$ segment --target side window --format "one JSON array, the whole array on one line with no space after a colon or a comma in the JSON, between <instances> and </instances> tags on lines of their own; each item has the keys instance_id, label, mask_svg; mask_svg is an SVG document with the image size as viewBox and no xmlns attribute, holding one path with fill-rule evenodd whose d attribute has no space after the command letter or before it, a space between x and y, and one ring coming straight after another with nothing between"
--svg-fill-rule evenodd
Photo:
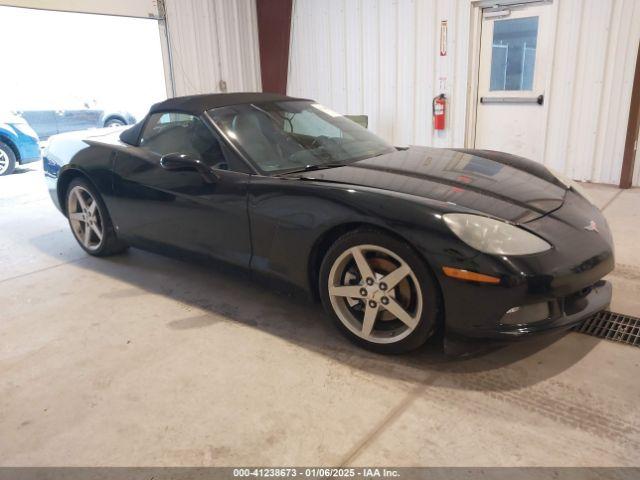
<instances>
[{"instance_id":1,"label":"side window","mask_svg":"<svg viewBox=\"0 0 640 480\"><path fill-rule=\"evenodd\" d=\"M146 123L140 139L140 147L144 148L160 155L177 152L176 148L182 146L176 140L183 144L184 138L184 134L192 121L197 118L191 115L179 113L156 113L151 116Z\"/></svg>"},{"instance_id":2,"label":"side window","mask_svg":"<svg viewBox=\"0 0 640 480\"><path fill-rule=\"evenodd\" d=\"M148 120L141 135L139 147L162 156L171 153L177 153L188 154L198 158L211 167L226 170L231 170L248 173L247 167L230 152L221 143L211 130L197 117L189 114L174 112L152 114Z\"/></svg>"}]
</instances>

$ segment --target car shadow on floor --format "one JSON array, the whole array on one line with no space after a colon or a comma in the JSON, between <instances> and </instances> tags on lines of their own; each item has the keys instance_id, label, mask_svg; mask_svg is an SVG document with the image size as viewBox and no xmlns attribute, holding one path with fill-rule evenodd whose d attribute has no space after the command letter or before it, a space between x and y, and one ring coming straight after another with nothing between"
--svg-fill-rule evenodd
<instances>
[{"instance_id":1,"label":"car shadow on floor","mask_svg":"<svg viewBox=\"0 0 640 480\"><path fill-rule=\"evenodd\" d=\"M12 175L22 174L31 172L34 170L26 166L27 167L23 166L17 165L16 166L14 170L11 174Z\"/></svg>"},{"instance_id":2,"label":"car shadow on floor","mask_svg":"<svg viewBox=\"0 0 640 480\"><path fill-rule=\"evenodd\" d=\"M136 249L129 249L126 253L108 258L86 257L74 262L75 266L125 282L129 287L104 292L100 297L113 300L148 295L161 295L198 311L194 316L185 318L162 318L167 329L180 330L209 328L220 322L237 322L263 331L371 374L390 377L418 384L437 377L446 379L453 388L469 390L514 390L524 388L549 379L568 369L591 351L598 343L598 339L576 334L554 336L520 342L500 348L491 348L464 358L444 355L440 340L430 340L423 348L408 354L396 356L378 355L359 348L343 337L323 310L321 305L258 280L250 279L247 275L219 265L205 265L161 256ZM51 255L56 255L51 249L50 244L36 239L31 240L39 249ZM483 381L478 382L478 375L482 375Z\"/></svg>"}]
</instances>

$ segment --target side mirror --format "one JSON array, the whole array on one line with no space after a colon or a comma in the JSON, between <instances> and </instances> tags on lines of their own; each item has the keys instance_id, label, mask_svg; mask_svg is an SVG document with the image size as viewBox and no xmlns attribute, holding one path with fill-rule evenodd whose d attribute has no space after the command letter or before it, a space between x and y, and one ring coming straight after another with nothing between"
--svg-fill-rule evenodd
<instances>
[{"instance_id":1,"label":"side mirror","mask_svg":"<svg viewBox=\"0 0 640 480\"><path fill-rule=\"evenodd\" d=\"M161 167L169 171L195 171L199 172L205 181L212 184L218 180L218 176L214 173L212 169L205 164L199 159L188 154L174 153L170 153L161 157L160 162Z\"/></svg>"}]
</instances>

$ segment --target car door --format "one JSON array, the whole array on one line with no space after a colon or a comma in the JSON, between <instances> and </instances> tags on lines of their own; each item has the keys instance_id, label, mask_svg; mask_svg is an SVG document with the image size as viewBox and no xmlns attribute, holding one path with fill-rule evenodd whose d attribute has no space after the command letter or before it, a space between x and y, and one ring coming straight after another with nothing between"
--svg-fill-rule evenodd
<instances>
[{"instance_id":1,"label":"car door","mask_svg":"<svg viewBox=\"0 0 640 480\"><path fill-rule=\"evenodd\" d=\"M91 108L87 105L78 104L80 105L72 104L56 111L57 120L59 133L83 130L100 127L100 122L102 110Z\"/></svg>"},{"instance_id":2,"label":"car door","mask_svg":"<svg viewBox=\"0 0 640 480\"><path fill-rule=\"evenodd\" d=\"M37 133L40 140L47 140L49 137L58 133L56 116L54 111L50 110L33 110L21 110L17 111L17 114L24 118L27 122L34 130Z\"/></svg>"},{"instance_id":3,"label":"car door","mask_svg":"<svg viewBox=\"0 0 640 480\"><path fill-rule=\"evenodd\" d=\"M215 133L198 117L181 113L165 112L151 115L147 120L137 146L131 146L116 154L114 166L115 197L112 203L113 216L120 236L135 244L151 247L171 248L202 254L248 268L251 255L250 233L247 206L247 191L250 177L248 167L220 142ZM161 157L171 153L186 154L200 159L211 169L209 176L195 170L169 171L160 164Z\"/></svg>"}]
</instances>

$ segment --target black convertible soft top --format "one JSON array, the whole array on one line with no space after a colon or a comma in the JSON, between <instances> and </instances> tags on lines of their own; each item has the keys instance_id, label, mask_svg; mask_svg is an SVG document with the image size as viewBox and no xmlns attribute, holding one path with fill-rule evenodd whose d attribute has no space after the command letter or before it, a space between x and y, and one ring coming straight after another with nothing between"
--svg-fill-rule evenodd
<instances>
[{"instance_id":1,"label":"black convertible soft top","mask_svg":"<svg viewBox=\"0 0 640 480\"><path fill-rule=\"evenodd\" d=\"M239 93L204 94L171 98L153 105L150 110L150 114L163 111L177 111L196 115L200 115L205 111L214 108L240 104L265 102L295 100L301 99L278 94L270 93L242 92Z\"/></svg>"},{"instance_id":2,"label":"black convertible soft top","mask_svg":"<svg viewBox=\"0 0 640 480\"><path fill-rule=\"evenodd\" d=\"M168 111L186 113L198 116L209 109L233 105L253 103L294 100L305 100L300 98L290 97L285 95L270 93L248 92L234 93L204 94L176 97L171 98L153 105L150 109L149 114ZM144 119L121 133L120 140L131 145L137 145L138 139L140 135L145 119Z\"/></svg>"}]
</instances>

